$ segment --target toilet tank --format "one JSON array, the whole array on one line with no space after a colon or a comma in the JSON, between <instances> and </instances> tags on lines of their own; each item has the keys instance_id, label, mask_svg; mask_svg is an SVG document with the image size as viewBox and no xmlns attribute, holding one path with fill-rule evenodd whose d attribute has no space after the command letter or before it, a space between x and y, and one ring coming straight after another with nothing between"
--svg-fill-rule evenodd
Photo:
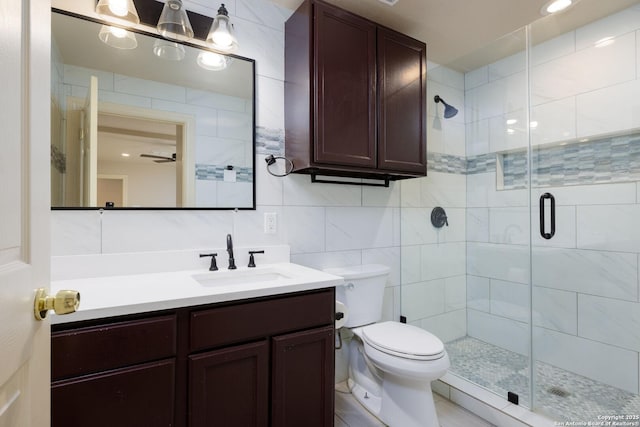
<instances>
[{"instance_id":1,"label":"toilet tank","mask_svg":"<svg viewBox=\"0 0 640 427\"><path fill-rule=\"evenodd\" d=\"M380 264L366 264L353 266L326 269L325 271L331 274L344 277L345 283L336 287L336 298L347 306L348 316L345 327L356 327L378 322L381 318L384 293L386 283L390 268Z\"/></svg>"}]
</instances>

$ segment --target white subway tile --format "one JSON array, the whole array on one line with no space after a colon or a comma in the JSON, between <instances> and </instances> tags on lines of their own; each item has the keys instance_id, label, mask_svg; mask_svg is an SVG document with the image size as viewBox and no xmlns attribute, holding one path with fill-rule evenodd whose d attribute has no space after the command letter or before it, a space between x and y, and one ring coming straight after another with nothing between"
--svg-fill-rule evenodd
<instances>
[{"instance_id":1,"label":"white subway tile","mask_svg":"<svg viewBox=\"0 0 640 427\"><path fill-rule=\"evenodd\" d=\"M599 19L576 30L576 43L577 49L583 49L591 47L598 42L609 37L617 37L634 31L640 29L640 9L637 5L606 17Z\"/></svg>"},{"instance_id":2,"label":"white subway tile","mask_svg":"<svg viewBox=\"0 0 640 427\"><path fill-rule=\"evenodd\" d=\"M98 211L93 210L85 211L51 211L51 256L94 254L101 254L101 220L102 214Z\"/></svg>"},{"instance_id":3,"label":"white subway tile","mask_svg":"<svg viewBox=\"0 0 640 427\"><path fill-rule=\"evenodd\" d=\"M640 80L633 80L612 86L597 89L577 96L577 137L582 138L640 128L640 100L638 96L640 92ZM636 63L626 65L635 70Z\"/></svg>"},{"instance_id":4,"label":"white subway tile","mask_svg":"<svg viewBox=\"0 0 640 427\"><path fill-rule=\"evenodd\" d=\"M256 75L268 77L278 80L284 81L284 32L269 27L257 25L249 20L237 17L233 21L235 29L235 33L239 46L237 54L243 56L255 59L256 69Z\"/></svg>"},{"instance_id":5,"label":"white subway tile","mask_svg":"<svg viewBox=\"0 0 640 427\"><path fill-rule=\"evenodd\" d=\"M400 246L395 246L393 247L382 248L364 249L362 251L362 264L380 264L389 266L391 270L386 285L388 287L393 287L401 285L401 267Z\"/></svg>"},{"instance_id":6,"label":"white subway tile","mask_svg":"<svg viewBox=\"0 0 640 427\"><path fill-rule=\"evenodd\" d=\"M421 264L421 245L407 246L403 244L401 247L401 275L402 285L421 281L421 273L422 269Z\"/></svg>"},{"instance_id":7,"label":"white subway tile","mask_svg":"<svg viewBox=\"0 0 640 427\"><path fill-rule=\"evenodd\" d=\"M527 246L490 244L467 242L467 274L526 284L529 283L529 251Z\"/></svg>"},{"instance_id":8,"label":"white subway tile","mask_svg":"<svg viewBox=\"0 0 640 427\"><path fill-rule=\"evenodd\" d=\"M532 25L532 36L534 45L530 54L530 60L532 65L534 66L571 54L575 52L575 32L571 31L550 39L536 45L536 35L541 34L538 30L538 27L535 22Z\"/></svg>"},{"instance_id":9,"label":"white subway tile","mask_svg":"<svg viewBox=\"0 0 640 427\"><path fill-rule=\"evenodd\" d=\"M292 254L324 252L326 248L325 241L325 208L321 207L306 207L284 206L281 224L284 229L284 237L286 242L290 245Z\"/></svg>"},{"instance_id":10,"label":"white subway tile","mask_svg":"<svg viewBox=\"0 0 640 427\"><path fill-rule=\"evenodd\" d=\"M488 66L484 66L466 73L464 74L465 82L465 89L467 90L489 83L488 72Z\"/></svg>"},{"instance_id":11,"label":"white subway tile","mask_svg":"<svg viewBox=\"0 0 640 427\"><path fill-rule=\"evenodd\" d=\"M456 339L461 338L467 335L466 314L466 310L457 310L422 319L419 323L419 327L426 330L439 338L442 342L450 342Z\"/></svg>"},{"instance_id":12,"label":"white subway tile","mask_svg":"<svg viewBox=\"0 0 640 427\"><path fill-rule=\"evenodd\" d=\"M477 120L479 121L468 122L466 125L465 135L466 143L466 153L467 157L489 153L490 151L489 123L489 119Z\"/></svg>"},{"instance_id":13,"label":"white subway tile","mask_svg":"<svg viewBox=\"0 0 640 427\"><path fill-rule=\"evenodd\" d=\"M227 138L239 140L248 143L253 140L253 119L252 115L244 112L240 113L236 112L221 110L217 110L218 120L218 136L222 138Z\"/></svg>"},{"instance_id":14,"label":"white subway tile","mask_svg":"<svg viewBox=\"0 0 640 427\"><path fill-rule=\"evenodd\" d=\"M630 80L635 78L635 34L628 35L618 38L615 43L603 48L587 48L570 55L533 67L531 71L531 87L534 104L560 99L595 90Z\"/></svg>"},{"instance_id":15,"label":"white subway tile","mask_svg":"<svg viewBox=\"0 0 640 427\"><path fill-rule=\"evenodd\" d=\"M507 114L492 117L489 121L490 149L491 152L497 152L515 150L519 149L522 150L528 148L527 122L525 110L520 108L512 111Z\"/></svg>"},{"instance_id":16,"label":"white subway tile","mask_svg":"<svg viewBox=\"0 0 640 427\"><path fill-rule=\"evenodd\" d=\"M475 338L519 354L525 355L529 355L529 326L525 323L477 311L472 309L468 309L467 318L467 323L468 335Z\"/></svg>"},{"instance_id":17,"label":"white subway tile","mask_svg":"<svg viewBox=\"0 0 640 427\"><path fill-rule=\"evenodd\" d=\"M459 276L444 279L445 299L445 311L449 312L457 310L462 310L466 309L466 275Z\"/></svg>"},{"instance_id":18,"label":"white subway tile","mask_svg":"<svg viewBox=\"0 0 640 427\"><path fill-rule=\"evenodd\" d=\"M141 211L111 212L105 211L103 215L102 245L104 253L150 251L221 247L226 241L226 235L233 232L233 223L232 212L224 211Z\"/></svg>"},{"instance_id":19,"label":"white subway tile","mask_svg":"<svg viewBox=\"0 0 640 427\"><path fill-rule=\"evenodd\" d=\"M575 373L636 394L638 393L638 352L631 351L585 339L541 328L535 327L533 343L538 360Z\"/></svg>"},{"instance_id":20,"label":"white subway tile","mask_svg":"<svg viewBox=\"0 0 640 427\"><path fill-rule=\"evenodd\" d=\"M489 80L493 81L505 78L512 75L525 70L526 62L525 49L526 47L524 43L525 37L517 38L517 32L506 37L511 37L514 40L521 40L522 42L521 51L517 53L510 55L488 65L489 71ZM520 32L522 36L524 36L524 32L522 29Z\"/></svg>"},{"instance_id":21,"label":"white subway tile","mask_svg":"<svg viewBox=\"0 0 640 427\"><path fill-rule=\"evenodd\" d=\"M256 125L262 127L272 129L284 129L284 81L262 76L256 76L256 118Z\"/></svg>"},{"instance_id":22,"label":"white subway tile","mask_svg":"<svg viewBox=\"0 0 640 427\"><path fill-rule=\"evenodd\" d=\"M370 187L366 186L362 188L362 206L369 206L392 207L400 207L401 181L394 181L389 183L389 188L381 187Z\"/></svg>"},{"instance_id":23,"label":"white subway tile","mask_svg":"<svg viewBox=\"0 0 640 427\"><path fill-rule=\"evenodd\" d=\"M393 211L389 208L376 208L362 207L354 208L326 207L326 247L327 251L388 247L393 246Z\"/></svg>"},{"instance_id":24,"label":"white subway tile","mask_svg":"<svg viewBox=\"0 0 640 427\"><path fill-rule=\"evenodd\" d=\"M421 261L422 269L421 278L425 281L461 275L465 275L465 243L446 243L434 245L423 245L421 251Z\"/></svg>"},{"instance_id":25,"label":"white subway tile","mask_svg":"<svg viewBox=\"0 0 640 427\"><path fill-rule=\"evenodd\" d=\"M514 245L529 245L530 225L529 210L524 207L516 207L512 208L489 208L489 241L492 243L498 243Z\"/></svg>"},{"instance_id":26,"label":"white subway tile","mask_svg":"<svg viewBox=\"0 0 640 427\"><path fill-rule=\"evenodd\" d=\"M491 314L527 323L529 322L529 286L525 284L495 280L491 280L491 291L490 307Z\"/></svg>"},{"instance_id":27,"label":"white subway tile","mask_svg":"<svg viewBox=\"0 0 640 427\"><path fill-rule=\"evenodd\" d=\"M218 186L218 181L212 180L203 180L197 179L195 182L195 207L207 207L218 206L218 194L217 190Z\"/></svg>"},{"instance_id":28,"label":"white subway tile","mask_svg":"<svg viewBox=\"0 0 640 427\"><path fill-rule=\"evenodd\" d=\"M556 211L555 215L556 227L554 236L550 239L544 239L541 235L539 229L540 224L539 215L539 205L532 204L532 211L531 218L533 222L531 225L533 238L533 245L548 247L576 248L576 207L572 206L556 206ZM545 224L547 233L550 229L550 225ZM550 217L546 216L546 221L550 221Z\"/></svg>"},{"instance_id":29,"label":"white subway tile","mask_svg":"<svg viewBox=\"0 0 640 427\"><path fill-rule=\"evenodd\" d=\"M466 281L467 285L467 307L475 310L490 313L490 299L491 295L490 288L490 279L482 277L467 275Z\"/></svg>"},{"instance_id":30,"label":"white subway tile","mask_svg":"<svg viewBox=\"0 0 640 427\"><path fill-rule=\"evenodd\" d=\"M638 227L638 219L640 215L640 204L616 205L582 206L577 207L577 223L578 231L577 242L579 248L610 251L631 252L640 252L640 227Z\"/></svg>"},{"instance_id":31,"label":"white subway tile","mask_svg":"<svg viewBox=\"0 0 640 427\"><path fill-rule=\"evenodd\" d=\"M574 335L577 335L577 294L574 292L563 291L535 286L533 288L533 297L532 312L534 325Z\"/></svg>"},{"instance_id":32,"label":"white subway tile","mask_svg":"<svg viewBox=\"0 0 640 427\"><path fill-rule=\"evenodd\" d=\"M635 351L640 351L640 302L630 302L581 294L578 294L578 335L582 337Z\"/></svg>"},{"instance_id":33,"label":"white subway tile","mask_svg":"<svg viewBox=\"0 0 640 427\"><path fill-rule=\"evenodd\" d=\"M541 194L548 192L554 195L556 206L581 205L598 205L627 204L636 202L636 183L617 183L615 184L604 184L584 185L557 187L549 187L532 191L533 203L537 203Z\"/></svg>"},{"instance_id":34,"label":"white subway tile","mask_svg":"<svg viewBox=\"0 0 640 427\"><path fill-rule=\"evenodd\" d=\"M219 181L217 188L217 202L216 206L229 208L242 207L249 208L253 206L253 183L249 182L225 182Z\"/></svg>"},{"instance_id":35,"label":"white subway tile","mask_svg":"<svg viewBox=\"0 0 640 427\"><path fill-rule=\"evenodd\" d=\"M293 11L289 9L268 1L236 0L236 10L235 15L252 22L260 26L266 26L284 32L284 23Z\"/></svg>"},{"instance_id":36,"label":"white subway tile","mask_svg":"<svg viewBox=\"0 0 640 427\"><path fill-rule=\"evenodd\" d=\"M403 208L400 213L401 229L401 241L402 245L430 244L438 242L438 230L431 224L430 217L431 209L427 208Z\"/></svg>"},{"instance_id":37,"label":"white subway tile","mask_svg":"<svg viewBox=\"0 0 640 427\"><path fill-rule=\"evenodd\" d=\"M323 252L311 253L291 254L291 262L312 268L322 270L328 268L352 266L362 264L362 258L361 251L358 250L354 251Z\"/></svg>"},{"instance_id":38,"label":"white subway tile","mask_svg":"<svg viewBox=\"0 0 640 427\"><path fill-rule=\"evenodd\" d=\"M235 212L233 216L234 220L233 229L234 242L241 242L243 246L253 246L253 250L257 250L264 249L260 246L270 246L282 244L287 244L284 239L285 231L285 225L283 219L283 210L282 206L260 206L255 209L241 212ZM264 233L264 213L276 213L276 225L277 231L273 234L268 234ZM256 263L261 257L260 255L256 255Z\"/></svg>"},{"instance_id":39,"label":"white subway tile","mask_svg":"<svg viewBox=\"0 0 640 427\"><path fill-rule=\"evenodd\" d=\"M86 88L90 86L90 77L94 76L98 77L98 90L113 91L114 85L114 74L111 72L90 69L72 65L64 64L63 69L63 83L67 85L80 86Z\"/></svg>"},{"instance_id":40,"label":"white subway tile","mask_svg":"<svg viewBox=\"0 0 640 427\"><path fill-rule=\"evenodd\" d=\"M531 115L531 123L536 122L536 126L531 128L531 134L532 146L570 140L576 138L576 102L575 97L567 98L538 105L532 108Z\"/></svg>"},{"instance_id":41,"label":"white subway tile","mask_svg":"<svg viewBox=\"0 0 640 427\"><path fill-rule=\"evenodd\" d=\"M293 174L283 178L284 192L284 205L312 206L361 206L361 187L357 185L346 185L311 183L309 175L301 175Z\"/></svg>"},{"instance_id":42,"label":"white subway tile","mask_svg":"<svg viewBox=\"0 0 640 427\"><path fill-rule=\"evenodd\" d=\"M187 87L186 90L186 103L193 105L214 109L219 109L238 112L241 113L245 112L245 107L246 99L238 97L225 95L209 91L194 89Z\"/></svg>"},{"instance_id":43,"label":"white subway tile","mask_svg":"<svg viewBox=\"0 0 640 427\"><path fill-rule=\"evenodd\" d=\"M420 179L421 189L421 206L430 207L440 206L445 207L457 207L464 208L466 203L465 199L466 185L466 175L430 171L426 178Z\"/></svg>"},{"instance_id":44,"label":"white subway tile","mask_svg":"<svg viewBox=\"0 0 640 427\"><path fill-rule=\"evenodd\" d=\"M428 123L431 123L434 117L441 119L442 124L453 122L453 123L464 124L465 122L464 106L465 102L465 94L464 90L445 85L432 80L427 80L427 92L428 96L427 101L427 113ZM434 98L437 94L448 104L458 109L458 114L450 119L444 119L443 116L445 106L441 103L435 103Z\"/></svg>"},{"instance_id":45,"label":"white subway tile","mask_svg":"<svg viewBox=\"0 0 640 427\"><path fill-rule=\"evenodd\" d=\"M434 152L457 156L465 156L465 124L461 122L456 122L449 119L443 119L440 117L429 117L427 123L427 130L428 152Z\"/></svg>"},{"instance_id":46,"label":"white subway tile","mask_svg":"<svg viewBox=\"0 0 640 427\"><path fill-rule=\"evenodd\" d=\"M448 225L446 224L442 228L436 229L437 239L438 237L438 243L455 242L466 242L466 221L465 209L461 208L448 208L446 211Z\"/></svg>"},{"instance_id":47,"label":"white subway tile","mask_svg":"<svg viewBox=\"0 0 640 427\"><path fill-rule=\"evenodd\" d=\"M411 322L435 315L445 313L445 283L443 279L429 281L415 283L407 285L403 285L402 292L401 311L403 315L407 317L407 321Z\"/></svg>"},{"instance_id":48,"label":"white subway tile","mask_svg":"<svg viewBox=\"0 0 640 427\"><path fill-rule=\"evenodd\" d=\"M430 67L428 64L427 77L428 81L431 81L463 91L465 88L465 74L447 67L436 64L430 63L434 65Z\"/></svg>"},{"instance_id":49,"label":"white subway tile","mask_svg":"<svg viewBox=\"0 0 640 427\"><path fill-rule=\"evenodd\" d=\"M400 207L423 207L421 197L421 193L422 181L426 180L426 177L422 178L407 179L400 181Z\"/></svg>"},{"instance_id":50,"label":"white subway tile","mask_svg":"<svg viewBox=\"0 0 640 427\"><path fill-rule=\"evenodd\" d=\"M268 172L265 166L265 160L266 155L257 154L256 157L256 168L254 171L254 178L256 181L256 202L258 206L263 205L283 205L283 179L272 175Z\"/></svg>"},{"instance_id":51,"label":"white subway tile","mask_svg":"<svg viewBox=\"0 0 640 427\"><path fill-rule=\"evenodd\" d=\"M466 208L466 240L474 242L489 242L489 208Z\"/></svg>"},{"instance_id":52,"label":"white subway tile","mask_svg":"<svg viewBox=\"0 0 640 427\"><path fill-rule=\"evenodd\" d=\"M637 256L633 254L614 252L602 252L590 250L558 249L534 247L532 255L533 285L557 289L636 301L638 297L638 263Z\"/></svg>"}]
</instances>

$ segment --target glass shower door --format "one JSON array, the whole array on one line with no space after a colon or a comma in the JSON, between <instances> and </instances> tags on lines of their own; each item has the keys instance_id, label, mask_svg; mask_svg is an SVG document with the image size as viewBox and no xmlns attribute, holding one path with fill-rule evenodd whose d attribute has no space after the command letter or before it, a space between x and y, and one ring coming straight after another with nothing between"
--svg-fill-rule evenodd
<instances>
[{"instance_id":1,"label":"glass shower door","mask_svg":"<svg viewBox=\"0 0 640 427\"><path fill-rule=\"evenodd\" d=\"M640 51L637 44L640 31L640 8L638 4L591 19L571 31L557 32L565 21L583 19L585 2L555 17L544 18L530 26L530 98L532 281L532 295L534 408L558 420L589 423L602 420L609 416L623 416L622 421L638 422L640 413L639 384L640 310L638 283L638 263L640 251L640 207L638 203L640 170Z\"/></svg>"}]
</instances>

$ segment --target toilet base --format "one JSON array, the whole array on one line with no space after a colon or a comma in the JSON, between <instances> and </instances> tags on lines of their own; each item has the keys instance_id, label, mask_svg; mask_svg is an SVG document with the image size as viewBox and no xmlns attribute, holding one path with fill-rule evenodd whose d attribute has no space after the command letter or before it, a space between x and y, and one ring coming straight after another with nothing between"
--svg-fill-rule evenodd
<instances>
[{"instance_id":1,"label":"toilet base","mask_svg":"<svg viewBox=\"0 0 640 427\"><path fill-rule=\"evenodd\" d=\"M350 345L350 353L348 386L357 401L369 412L384 423L391 427L439 427L431 387L431 382L427 380L416 381L410 378L397 376L376 368L365 358L362 343L355 336Z\"/></svg>"}]
</instances>

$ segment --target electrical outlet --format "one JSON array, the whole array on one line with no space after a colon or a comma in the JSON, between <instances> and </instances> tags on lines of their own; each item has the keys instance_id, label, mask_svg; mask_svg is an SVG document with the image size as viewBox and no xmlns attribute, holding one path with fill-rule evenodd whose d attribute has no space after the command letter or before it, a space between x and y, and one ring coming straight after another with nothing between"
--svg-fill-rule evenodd
<instances>
[{"instance_id":1,"label":"electrical outlet","mask_svg":"<svg viewBox=\"0 0 640 427\"><path fill-rule=\"evenodd\" d=\"M267 234L275 234L277 231L277 214L274 212L268 212L264 213L264 233Z\"/></svg>"}]
</instances>

